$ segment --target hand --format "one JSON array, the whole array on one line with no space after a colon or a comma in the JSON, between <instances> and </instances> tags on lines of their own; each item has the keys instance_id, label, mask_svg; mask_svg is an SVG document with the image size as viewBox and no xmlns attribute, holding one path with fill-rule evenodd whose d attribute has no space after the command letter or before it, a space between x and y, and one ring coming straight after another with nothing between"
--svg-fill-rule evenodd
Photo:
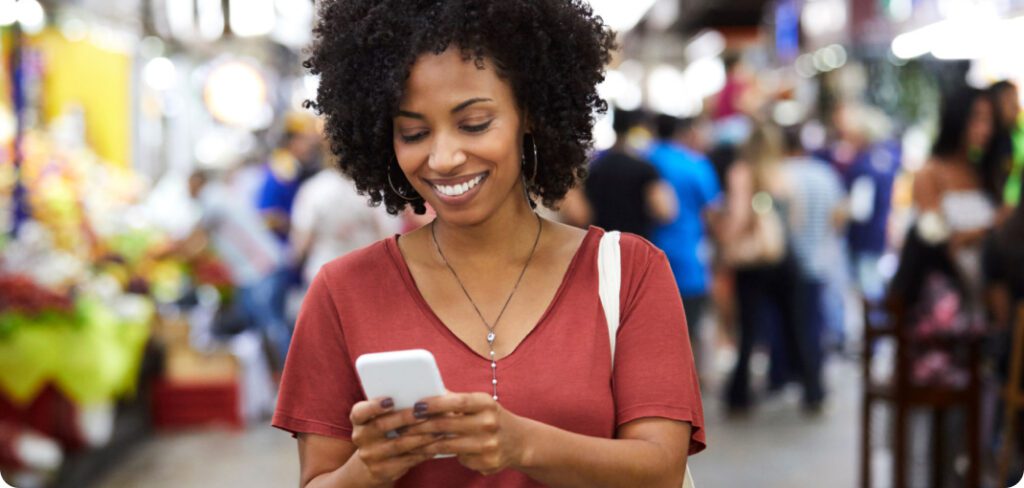
<instances>
[{"instance_id":1,"label":"hand","mask_svg":"<svg viewBox=\"0 0 1024 488\"><path fill-rule=\"evenodd\" d=\"M511 466L521 465L524 457L525 447L522 418L508 412L487 393L449 393L443 396L431 398L418 403L414 409L418 417L430 419L406 429L406 435L444 436L439 440L416 450L431 456L438 454L456 454L461 465L485 475L497 473Z\"/></svg>"},{"instance_id":2,"label":"hand","mask_svg":"<svg viewBox=\"0 0 1024 488\"><path fill-rule=\"evenodd\" d=\"M372 480L379 484L390 484L402 477L413 467L433 457L434 455L421 450L439 440L431 434L397 433L425 421L415 416L412 409L394 411L393 402L389 397L355 403L349 416L353 426L352 442L357 446L356 454L365 466Z\"/></svg>"}]
</instances>

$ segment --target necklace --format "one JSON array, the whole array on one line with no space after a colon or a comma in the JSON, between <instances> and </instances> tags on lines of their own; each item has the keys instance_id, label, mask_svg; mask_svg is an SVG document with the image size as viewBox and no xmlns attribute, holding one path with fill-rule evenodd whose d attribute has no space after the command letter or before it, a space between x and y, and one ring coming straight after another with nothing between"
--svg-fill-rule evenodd
<instances>
[{"instance_id":1,"label":"necklace","mask_svg":"<svg viewBox=\"0 0 1024 488\"><path fill-rule=\"evenodd\" d=\"M473 307L487 331L486 339L488 344L492 375L492 398L496 401L498 400L497 385L498 385L496 355L493 345L496 339L495 329L503 314L517 290L537 248L542 228L541 218L537 214L538 228L537 234L529 255L512 289L494 322L489 324L471 296L460 278L443 253L437 239L435 229L436 219L431 222L431 234L435 246L444 263L456 280L466 297Z\"/></svg>"}]
</instances>

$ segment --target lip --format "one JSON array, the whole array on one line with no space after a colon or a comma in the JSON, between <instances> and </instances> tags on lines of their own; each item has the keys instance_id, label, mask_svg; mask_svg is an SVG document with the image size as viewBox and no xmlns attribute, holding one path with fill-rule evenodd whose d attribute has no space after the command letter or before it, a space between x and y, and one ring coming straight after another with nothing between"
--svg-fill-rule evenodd
<instances>
[{"instance_id":1,"label":"lip","mask_svg":"<svg viewBox=\"0 0 1024 488\"><path fill-rule=\"evenodd\" d=\"M480 192L480 188L486 183L489 178L489 172L485 172L487 171L471 175L445 179L433 180L426 180L434 194L444 205L455 206L463 205L470 201ZM442 193L436 189L435 185L452 185L461 184L470 181L479 176L483 177L478 184L464 194L456 196L450 196Z\"/></svg>"}]
</instances>

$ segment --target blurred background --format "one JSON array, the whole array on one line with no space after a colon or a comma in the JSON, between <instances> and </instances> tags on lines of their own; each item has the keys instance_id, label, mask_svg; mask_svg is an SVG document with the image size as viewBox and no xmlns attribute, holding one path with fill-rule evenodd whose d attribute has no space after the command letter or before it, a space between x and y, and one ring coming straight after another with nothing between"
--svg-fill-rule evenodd
<instances>
[{"instance_id":1,"label":"blurred background","mask_svg":"<svg viewBox=\"0 0 1024 488\"><path fill-rule=\"evenodd\" d=\"M704 392L709 448L689 461L699 487L835 487L1006 487L1021 479L1024 346L1024 265L1024 211L1019 210L1024 156L1020 85L1024 78L1024 0L591 0L594 11L619 33L620 45L600 90L612 109L598 120L590 175L548 216L575 225L637 232L665 250L684 301ZM429 221L430 216L392 216L368 205L347 179L332 170L318 119L301 104L316 93L318 81L300 67L316 11L310 0L0 0L0 472L15 487L292 486L299 480L295 440L268 426L281 364L305 286L321 264L345 252Z\"/></svg>"}]
</instances>

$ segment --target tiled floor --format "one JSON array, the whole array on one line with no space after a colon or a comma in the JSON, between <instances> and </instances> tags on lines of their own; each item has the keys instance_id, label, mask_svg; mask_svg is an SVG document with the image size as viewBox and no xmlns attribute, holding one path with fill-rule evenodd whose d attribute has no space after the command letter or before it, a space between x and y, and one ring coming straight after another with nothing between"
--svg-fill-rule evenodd
<instances>
[{"instance_id":1,"label":"tiled floor","mask_svg":"<svg viewBox=\"0 0 1024 488\"><path fill-rule=\"evenodd\" d=\"M726 420L714 394L707 393L705 398L710 448L690 461L697 485L703 488L755 486L766 488L828 487L833 488L854 487L856 480L859 381L854 364L834 361L828 375L832 394L827 411L818 418L809 418L801 414L795 392L787 392L765 400L750 417L740 420ZM98 485L105 488L260 487L288 487L297 485L298 471L295 441L288 435L266 426L259 426L243 433L224 431L205 431L159 436L129 454L119 468Z\"/></svg>"},{"instance_id":2,"label":"tiled floor","mask_svg":"<svg viewBox=\"0 0 1024 488\"><path fill-rule=\"evenodd\" d=\"M122 464L98 485L105 488L193 488L214 487L223 488L293 487L298 485L298 461L295 441L287 434L267 426L259 426L244 432L222 430L202 431L162 435L144 444L127 456Z\"/></svg>"}]
</instances>

